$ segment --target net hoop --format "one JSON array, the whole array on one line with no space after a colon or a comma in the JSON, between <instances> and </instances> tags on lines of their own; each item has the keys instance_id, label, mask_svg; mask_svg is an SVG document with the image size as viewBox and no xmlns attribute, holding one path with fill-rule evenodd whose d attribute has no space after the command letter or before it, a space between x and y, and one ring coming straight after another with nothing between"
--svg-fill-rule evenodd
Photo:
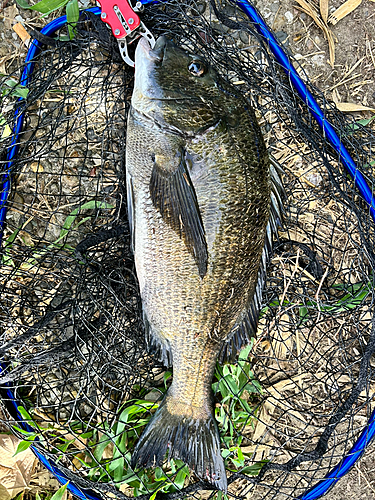
<instances>
[{"instance_id":1,"label":"net hoop","mask_svg":"<svg viewBox=\"0 0 375 500\"><path fill-rule=\"evenodd\" d=\"M354 180L359 191L369 206L370 213L375 223L375 198L365 179L359 171L347 150L345 149L333 128L325 118L323 113L315 99L299 76L286 54L254 7L246 0L230 0L244 11L260 34L265 38L273 55L283 68L290 78L293 86L302 100L306 103L335 150L339 154L344 165ZM375 409L361 434L351 449L339 463L318 483L297 498L301 500L313 500L321 498L335 485L338 480L345 476L361 457L370 443L375 437ZM16 113L17 118L12 133L12 141L7 153L7 163L2 182L2 189L0 195L0 248L2 241L3 228L5 221L7 208L6 203L10 193L11 183L10 171L18 152L17 140L22 130L24 119L24 113L19 113L17 108ZM33 446L29 446L36 456L55 478L63 485L68 484L67 489L82 500L102 500L102 497L92 490L81 488L71 482L54 461L49 458ZM42 43L33 38L25 60L25 66L20 81L21 85L27 86L30 82L35 64L34 60L42 48ZM11 401L11 407L8 403L7 409L12 416L27 432L33 430L23 419L17 408L18 404L10 388L2 390ZM67 16L62 16L52 21L41 30L41 34L51 36L67 24ZM80 12L80 16L88 11L99 17L102 11L98 6ZM147 0L140 0L143 5L159 3L163 1ZM0 374L6 370L6 366L0 363Z\"/></svg>"}]
</instances>

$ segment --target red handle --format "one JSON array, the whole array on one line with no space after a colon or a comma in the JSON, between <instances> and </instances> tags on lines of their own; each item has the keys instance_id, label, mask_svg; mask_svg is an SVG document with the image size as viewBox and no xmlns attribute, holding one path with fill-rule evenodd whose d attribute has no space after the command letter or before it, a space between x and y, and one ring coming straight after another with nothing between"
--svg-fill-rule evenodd
<instances>
[{"instance_id":1,"label":"red handle","mask_svg":"<svg viewBox=\"0 0 375 500\"><path fill-rule=\"evenodd\" d=\"M140 26L140 19L129 4L127 0L98 0L101 6L101 19L106 23L110 25L115 38L120 39L125 37ZM123 19L124 23L119 19Z\"/></svg>"}]
</instances>

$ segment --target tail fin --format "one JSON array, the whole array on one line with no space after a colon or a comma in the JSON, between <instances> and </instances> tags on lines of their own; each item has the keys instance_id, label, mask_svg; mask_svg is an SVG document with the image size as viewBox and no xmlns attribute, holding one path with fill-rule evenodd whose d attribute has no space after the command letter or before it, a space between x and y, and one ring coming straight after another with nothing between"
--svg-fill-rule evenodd
<instances>
[{"instance_id":1,"label":"tail fin","mask_svg":"<svg viewBox=\"0 0 375 500\"><path fill-rule=\"evenodd\" d=\"M132 469L138 465L144 467L153 467L157 465L161 465L165 458L166 452L169 451L168 458L174 458L182 460L195 472L198 477L211 483L219 490L227 493L227 480L223 459L221 455L219 434L216 422L211 414L200 418L194 418L188 415L174 414L168 409L174 406L166 403L169 398L167 394L154 416L140 437L132 457Z\"/></svg>"}]
</instances>

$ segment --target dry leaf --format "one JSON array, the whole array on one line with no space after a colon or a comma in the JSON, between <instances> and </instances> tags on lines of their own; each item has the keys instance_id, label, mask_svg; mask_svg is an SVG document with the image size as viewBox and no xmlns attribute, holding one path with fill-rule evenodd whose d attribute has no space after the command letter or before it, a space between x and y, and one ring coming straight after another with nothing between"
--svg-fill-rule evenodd
<instances>
[{"instance_id":1,"label":"dry leaf","mask_svg":"<svg viewBox=\"0 0 375 500\"><path fill-rule=\"evenodd\" d=\"M0 60L0 73L5 74L7 74L7 71L5 63L6 63L8 59L7 55Z\"/></svg>"},{"instance_id":2,"label":"dry leaf","mask_svg":"<svg viewBox=\"0 0 375 500\"><path fill-rule=\"evenodd\" d=\"M269 424L271 420L271 416L267 409L273 411L273 407L269 408L268 401L265 401L262 406L260 413L256 421L254 433L252 437L253 442L257 442L261 438L263 438Z\"/></svg>"},{"instance_id":3,"label":"dry leaf","mask_svg":"<svg viewBox=\"0 0 375 500\"><path fill-rule=\"evenodd\" d=\"M327 24L328 14L328 0L320 0L320 10L321 16L325 24L326 22Z\"/></svg>"},{"instance_id":4,"label":"dry leaf","mask_svg":"<svg viewBox=\"0 0 375 500\"><path fill-rule=\"evenodd\" d=\"M370 111L375 112L375 108L373 108L359 104L352 103L346 102L340 102L342 103L337 103L336 105L339 110L343 112L353 112Z\"/></svg>"},{"instance_id":5,"label":"dry leaf","mask_svg":"<svg viewBox=\"0 0 375 500\"><path fill-rule=\"evenodd\" d=\"M329 62L332 67L334 67L335 57L335 48L333 35L331 31L326 24L320 17L318 12L312 4L305 0L296 0L300 6L299 10L305 13L311 17L317 25L324 33L329 45L330 60Z\"/></svg>"},{"instance_id":6,"label":"dry leaf","mask_svg":"<svg viewBox=\"0 0 375 500\"><path fill-rule=\"evenodd\" d=\"M0 500L9 500L29 486L30 480L37 460L32 451L28 449L14 456L20 440L14 436L5 434L0 434L0 484L2 487L0 490Z\"/></svg>"},{"instance_id":7,"label":"dry leaf","mask_svg":"<svg viewBox=\"0 0 375 500\"><path fill-rule=\"evenodd\" d=\"M32 163L31 163L30 167L34 173L39 173L44 171L43 167L42 166L39 162L34 162Z\"/></svg>"},{"instance_id":8,"label":"dry leaf","mask_svg":"<svg viewBox=\"0 0 375 500\"><path fill-rule=\"evenodd\" d=\"M332 13L328 19L328 22L334 25L350 13L359 6L362 2L362 0L348 0Z\"/></svg>"},{"instance_id":9,"label":"dry leaf","mask_svg":"<svg viewBox=\"0 0 375 500\"><path fill-rule=\"evenodd\" d=\"M14 18L18 15L19 15L19 11L15 5L11 5L3 10L3 17L5 29L8 30L12 28L12 26L15 22Z\"/></svg>"}]
</instances>

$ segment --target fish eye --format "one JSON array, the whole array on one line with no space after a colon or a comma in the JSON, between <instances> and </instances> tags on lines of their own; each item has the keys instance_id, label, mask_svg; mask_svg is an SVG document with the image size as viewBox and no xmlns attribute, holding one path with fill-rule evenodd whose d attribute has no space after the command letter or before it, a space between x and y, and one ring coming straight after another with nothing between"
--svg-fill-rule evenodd
<instances>
[{"instance_id":1,"label":"fish eye","mask_svg":"<svg viewBox=\"0 0 375 500\"><path fill-rule=\"evenodd\" d=\"M197 60L193 60L189 65L188 67L189 71L193 76L200 77L204 75L206 73L207 69L205 65L202 61Z\"/></svg>"}]
</instances>

